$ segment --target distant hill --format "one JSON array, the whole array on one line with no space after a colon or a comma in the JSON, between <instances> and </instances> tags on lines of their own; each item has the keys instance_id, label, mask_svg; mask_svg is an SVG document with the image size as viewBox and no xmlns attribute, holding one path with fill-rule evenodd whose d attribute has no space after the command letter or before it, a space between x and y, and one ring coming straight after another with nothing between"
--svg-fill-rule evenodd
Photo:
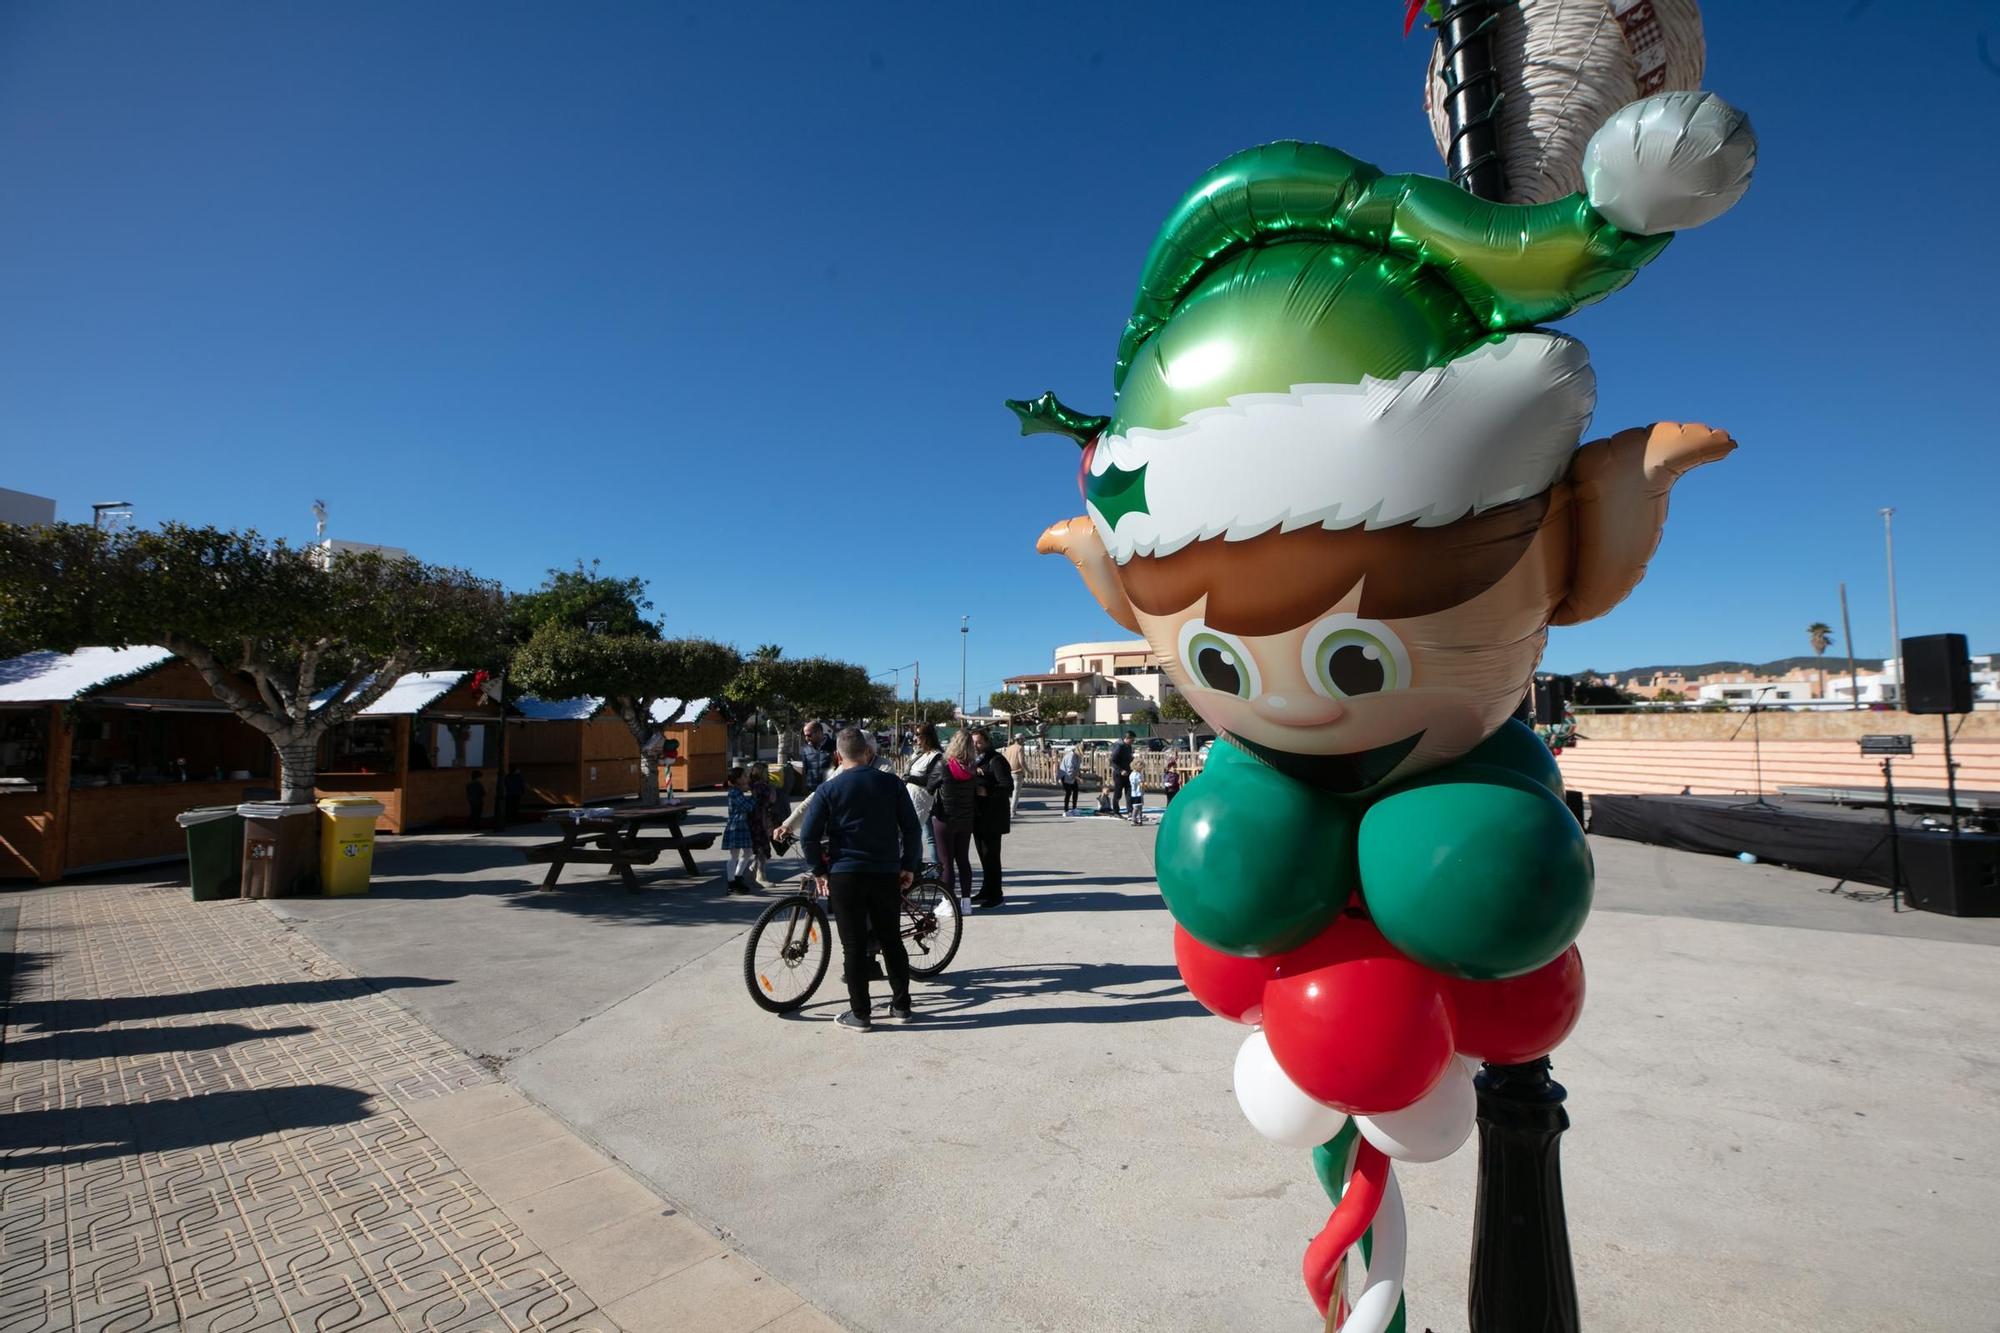
<instances>
[{"instance_id":1,"label":"distant hill","mask_svg":"<svg viewBox=\"0 0 2000 1333\"><path fill-rule=\"evenodd\" d=\"M1645 678L1657 673L1678 673L1691 680L1715 672L1748 672L1761 675L1779 676L1795 668L1823 667L1830 673L1847 671L1846 656L1830 652L1821 659L1808 653L1760 663L1733 660L1724 660L1699 663L1649 665L1596 673L1603 676L1614 677L1622 681L1634 676ZM1857 658L1855 663L1861 670L1876 671L1883 667L1883 659Z\"/></svg>"}]
</instances>

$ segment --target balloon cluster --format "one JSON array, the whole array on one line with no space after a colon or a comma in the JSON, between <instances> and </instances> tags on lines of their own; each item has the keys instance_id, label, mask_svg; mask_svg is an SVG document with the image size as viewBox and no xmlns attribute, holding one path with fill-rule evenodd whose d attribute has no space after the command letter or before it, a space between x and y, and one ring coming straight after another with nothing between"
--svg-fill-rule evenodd
<instances>
[{"instance_id":1,"label":"balloon cluster","mask_svg":"<svg viewBox=\"0 0 2000 1333\"><path fill-rule=\"evenodd\" d=\"M1176 964L1191 993L1218 1017L1254 1027L1235 1060L1235 1090L1244 1115L1261 1134L1288 1147L1319 1148L1351 1125L1370 1148L1390 1159L1429 1163L1453 1154L1471 1134L1476 1106L1470 1063L1522 1063L1549 1053L1567 1036L1582 1011L1585 978L1575 941L1592 894L1591 860L1580 829L1561 800L1561 778L1546 747L1519 721L1510 721L1462 761L1363 798L1330 794L1293 782L1224 739L1215 743L1202 775L1166 810L1156 850L1161 890L1173 915ZM1334 1297L1333 1269L1353 1240L1336 1221L1306 1258L1306 1280L1322 1312Z\"/></svg>"}]
</instances>

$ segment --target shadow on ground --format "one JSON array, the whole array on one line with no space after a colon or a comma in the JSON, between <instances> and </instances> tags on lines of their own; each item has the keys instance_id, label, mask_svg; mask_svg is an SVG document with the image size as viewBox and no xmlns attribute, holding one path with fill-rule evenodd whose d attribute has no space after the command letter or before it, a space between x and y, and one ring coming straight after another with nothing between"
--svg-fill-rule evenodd
<instances>
[{"instance_id":1,"label":"shadow on ground","mask_svg":"<svg viewBox=\"0 0 2000 1333\"><path fill-rule=\"evenodd\" d=\"M1207 1011L1189 996L1174 965L1107 963L1031 963L951 970L927 984L914 1027L936 1029L1076 1023L1119 1023L1152 1021L1205 1015ZM1056 1005L1024 1003L1069 996L1091 996L1091 1003ZM845 1007L844 996L837 996L841 1008Z\"/></svg>"},{"instance_id":2,"label":"shadow on ground","mask_svg":"<svg viewBox=\"0 0 2000 1333\"><path fill-rule=\"evenodd\" d=\"M125 1058L146 1055L214 1050L243 1042L307 1034L318 1029L308 1025L260 1028L234 1023L221 1023L170 1027L125 1028L108 1031L62 1031L24 1040L18 1039L6 1049L6 1059L11 1063L51 1060L75 1061Z\"/></svg>"},{"instance_id":3,"label":"shadow on ground","mask_svg":"<svg viewBox=\"0 0 2000 1333\"><path fill-rule=\"evenodd\" d=\"M273 1132L341 1124L365 1119L372 1113L370 1093L336 1085L311 1084L287 1088L223 1092L123 1105L17 1112L0 1118L0 1152L8 1169L88 1162L148 1152L156 1153L256 1138Z\"/></svg>"},{"instance_id":4,"label":"shadow on ground","mask_svg":"<svg viewBox=\"0 0 2000 1333\"><path fill-rule=\"evenodd\" d=\"M353 999L386 990L451 985L451 980L405 976L380 976L262 983L169 994L19 1002L9 1006L10 1023L29 1031L62 1031L105 1027L111 1024L226 1010L251 1009L269 1005L327 1003Z\"/></svg>"}]
</instances>

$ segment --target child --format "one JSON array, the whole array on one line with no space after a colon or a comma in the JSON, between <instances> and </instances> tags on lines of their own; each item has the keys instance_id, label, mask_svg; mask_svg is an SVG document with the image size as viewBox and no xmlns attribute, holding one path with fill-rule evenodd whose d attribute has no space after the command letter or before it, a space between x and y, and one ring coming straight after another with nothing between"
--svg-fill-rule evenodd
<instances>
[{"instance_id":1,"label":"child","mask_svg":"<svg viewBox=\"0 0 2000 1333\"><path fill-rule=\"evenodd\" d=\"M775 823L774 817L777 796L766 766L760 761L753 761L745 770L749 781L748 788L753 799L753 808L750 820L750 833L755 862L755 881L761 884L768 883L767 868L773 853L771 831Z\"/></svg>"},{"instance_id":2,"label":"child","mask_svg":"<svg viewBox=\"0 0 2000 1333\"><path fill-rule=\"evenodd\" d=\"M727 877L729 894L750 893L754 887L745 880L754 863L754 847L750 825L757 799L751 794L749 773L742 766L728 769L727 816L721 847L728 853Z\"/></svg>"},{"instance_id":3,"label":"child","mask_svg":"<svg viewBox=\"0 0 2000 1333\"><path fill-rule=\"evenodd\" d=\"M1144 778L1143 769L1136 765L1130 771L1128 781L1128 792L1131 821L1135 826L1144 824L1143 786Z\"/></svg>"},{"instance_id":4,"label":"child","mask_svg":"<svg viewBox=\"0 0 2000 1333\"><path fill-rule=\"evenodd\" d=\"M1165 764L1162 781L1165 805L1171 803L1181 784L1181 777L1178 767L1177 756L1170 755Z\"/></svg>"}]
</instances>

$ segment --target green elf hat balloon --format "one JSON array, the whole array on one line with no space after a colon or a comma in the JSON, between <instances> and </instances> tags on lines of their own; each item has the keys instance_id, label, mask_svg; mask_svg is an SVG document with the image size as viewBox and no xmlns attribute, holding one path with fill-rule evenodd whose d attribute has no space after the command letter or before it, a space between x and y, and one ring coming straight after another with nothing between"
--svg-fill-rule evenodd
<instances>
[{"instance_id":1,"label":"green elf hat balloon","mask_svg":"<svg viewBox=\"0 0 2000 1333\"><path fill-rule=\"evenodd\" d=\"M1387 174L1330 146L1284 141L1237 153L1205 174L1171 213L1149 252L1113 373L1118 405L1109 421L1072 412L1052 398L1012 403L1026 433L1050 429L1095 444L1081 479L1094 524L1114 562L1168 555L1205 538L1246 539L1274 529L1439 526L1542 492L1563 473L1595 406L1595 379L1582 343L1538 327L1619 290L1667 246L1671 229L1698 224L1728 208L1746 188L1756 149L1746 118L1709 93L1650 97L1619 112L1591 142L1584 165L1588 191L1532 206L1486 202L1437 177Z\"/></svg>"}]
</instances>

